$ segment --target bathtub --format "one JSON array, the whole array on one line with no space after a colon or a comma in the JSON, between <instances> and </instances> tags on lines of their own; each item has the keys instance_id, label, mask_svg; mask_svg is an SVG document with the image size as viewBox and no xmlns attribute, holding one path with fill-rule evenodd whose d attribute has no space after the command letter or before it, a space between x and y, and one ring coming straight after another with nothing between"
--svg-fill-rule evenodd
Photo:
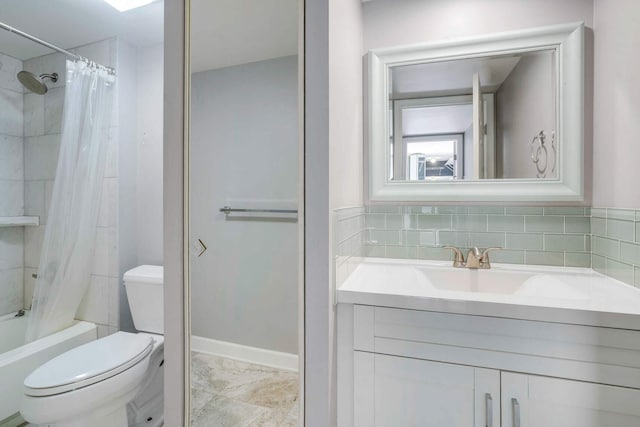
<instances>
[{"instance_id":1,"label":"bathtub","mask_svg":"<svg viewBox=\"0 0 640 427\"><path fill-rule=\"evenodd\" d=\"M28 310L23 317L15 317L15 313L0 317L0 426L11 426L21 424L21 419L16 417L22 396L23 382L28 374L45 362L68 350L96 339L97 331L95 324L82 321L77 321L67 329L24 345L24 340L29 312Z\"/></svg>"}]
</instances>

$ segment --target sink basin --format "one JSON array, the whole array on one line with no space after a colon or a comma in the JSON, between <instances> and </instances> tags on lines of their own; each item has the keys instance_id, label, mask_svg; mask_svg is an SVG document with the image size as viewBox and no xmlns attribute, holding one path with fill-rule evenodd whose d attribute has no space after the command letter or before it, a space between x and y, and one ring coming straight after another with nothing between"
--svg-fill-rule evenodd
<instances>
[{"instance_id":1,"label":"sink basin","mask_svg":"<svg viewBox=\"0 0 640 427\"><path fill-rule=\"evenodd\" d=\"M484 293L513 294L520 290L527 281L536 275L528 272L515 272L509 271L487 270L455 269L418 268L417 270L427 279L429 285L437 290L444 291Z\"/></svg>"}]
</instances>

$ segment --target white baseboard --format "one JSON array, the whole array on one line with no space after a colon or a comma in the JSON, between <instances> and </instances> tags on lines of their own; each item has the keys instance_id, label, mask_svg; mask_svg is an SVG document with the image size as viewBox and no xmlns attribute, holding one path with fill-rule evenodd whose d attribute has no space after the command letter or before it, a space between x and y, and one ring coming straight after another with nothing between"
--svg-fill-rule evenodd
<instances>
[{"instance_id":1,"label":"white baseboard","mask_svg":"<svg viewBox=\"0 0 640 427\"><path fill-rule=\"evenodd\" d=\"M253 347L191 335L191 350L198 352L205 353L227 358L260 365L296 372L298 371L298 355Z\"/></svg>"}]
</instances>

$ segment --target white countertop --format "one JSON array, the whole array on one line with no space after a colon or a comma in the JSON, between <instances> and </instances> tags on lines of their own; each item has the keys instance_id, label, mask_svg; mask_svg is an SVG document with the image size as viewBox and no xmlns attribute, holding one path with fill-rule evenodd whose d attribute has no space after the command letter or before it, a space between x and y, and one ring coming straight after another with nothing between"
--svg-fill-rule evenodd
<instances>
[{"instance_id":1,"label":"white countertop","mask_svg":"<svg viewBox=\"0 0 640 427\"><path fill-rule=\"evenodd\" d=\"M532 320L640 330L640 290L590 269L502 264L492 264L492 270L454 269L449 262L418 260L406 260L365 258L337 291L337 302L452 313ZM490 277L521 277L522 284L512 288L495 286L488 291L473 291L467 282L486 284L487 273L496 275ZM434 286L434 277L448 277L453 274L459 282L465 282L463 286L454 286L455 290ZM424 273L428 272L430 281Z\"/></svg>"}]
</instances>

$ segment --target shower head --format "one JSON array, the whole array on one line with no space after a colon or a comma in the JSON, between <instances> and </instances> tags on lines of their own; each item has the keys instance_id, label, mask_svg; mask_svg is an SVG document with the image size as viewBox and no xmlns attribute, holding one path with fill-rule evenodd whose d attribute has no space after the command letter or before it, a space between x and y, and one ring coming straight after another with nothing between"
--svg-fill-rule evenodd
<instances>
[{"instance_id":1,"label":"shower head","mask_svg":"<svg viewBox=\"0 0 640 427\"><path fill-rule=\"evenodd\" d=\"M32 73L27 71L20 71L17 75L18 79L23 86L28 90L37 94L42 95L46 93L48 89L46 85L43 80L48 79L55 83L58 79L58 73L47 74L43 74L38 77Z\"/></svg>"}]
</instances>

